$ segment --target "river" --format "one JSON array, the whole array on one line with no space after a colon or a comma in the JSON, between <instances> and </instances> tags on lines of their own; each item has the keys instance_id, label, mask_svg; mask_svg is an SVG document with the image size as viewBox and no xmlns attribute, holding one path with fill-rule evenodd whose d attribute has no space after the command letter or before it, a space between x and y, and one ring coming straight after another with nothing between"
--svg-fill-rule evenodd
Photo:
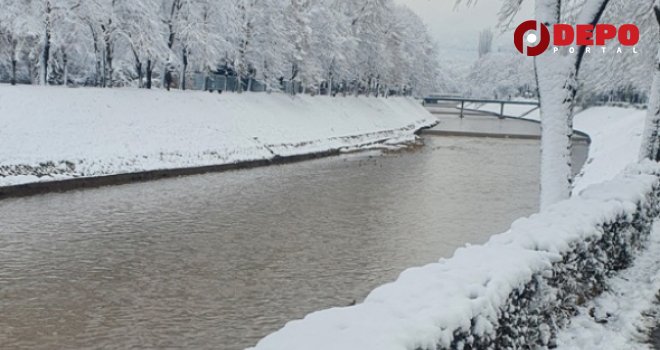
<instances>
[{"instance_id":1,"label":"river","mask_svg":"<svg viewBox=\"0 0 660 350\"><path fill-rule=\"evenodd\" d=\"M425 147L390 153L359 153L300 163L0 201L0 346L7 349L165 348L238 350L255 344L261 337L314 310L360 302L374 287L393 280L405 268L434 262L467 243L483 243L493 234L506 230L514 219L538 211L539 141L426 136Z\"/></svg>"}]
</instances>

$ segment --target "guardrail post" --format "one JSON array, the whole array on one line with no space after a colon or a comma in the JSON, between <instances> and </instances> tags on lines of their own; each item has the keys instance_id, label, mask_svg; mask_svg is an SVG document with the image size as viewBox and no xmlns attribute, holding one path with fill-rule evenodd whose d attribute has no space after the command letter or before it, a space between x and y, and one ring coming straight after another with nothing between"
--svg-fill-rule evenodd
<instances>
[{"instance_id":1,"label":"guardrail post","mask_svg":"<svg viewBox=\"0 0 660 350\"><path fill-rule=\"evenodd\" d=\"M461 101L461 103L460 118L463 119L464 117L464 105L465 101Z\"/></svg>"},{"instance_id":2,"label":"guardrail post","mask_svg":"<svg viewBox=\"0 0 660 350\"><path fill-rule=\"evenodd\" d=\"M500 111L500 118L503 119L504 119L504 104L502 101Z\"/></svg>"}]
</instances>

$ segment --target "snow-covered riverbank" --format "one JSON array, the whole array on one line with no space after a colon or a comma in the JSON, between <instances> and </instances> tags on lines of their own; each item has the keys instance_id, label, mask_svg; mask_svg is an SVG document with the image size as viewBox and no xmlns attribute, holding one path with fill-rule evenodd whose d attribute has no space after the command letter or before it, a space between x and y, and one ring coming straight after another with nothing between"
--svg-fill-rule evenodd
<instances>
[{"instance_id":1,"label":"snow-covered riverbank","mask_svg":"<svg viewBox=\"0 0 660 350\"><path fill-rule=\"evenodd\" d=\"M414 131L435 124L435 119L416 101L404 98L378 98L289 96L280 94L214 94L195 92L116 89L68 88L0 85L0 187L35 182L156 170L206 166L327 152L333 150L358 148L377 143L403 142L415 139Z\"/></svg>"},{"instance_id":2,"label":"snow-covered riverbank","mask_svg":"<svg viewBox=\"0 0 660 350\"><path fill-rule=\"evenodd\" d=\"M484 348L491 345L514 347L521 344L552 346L556 339L563 348L619 349L625 344L641 345L645 331L635 328L654 325L643 320L643 313L651 307L657 287L658 226L649 234L651 223L658 214L658 165L650 163L628 169L614 181L608 182L638 158L645 111L603 107L584 111L575 117L575 126L592 137L590 160L576 183L574 198L554 206L542 213L516 222L510 231L493 237L488 244L458 250L453 258L403 272L397 281L374 290L364 303L354 307L326 310L308 315L304 320L292 321L281 330L262 340L254 349L378 349ZM616 266L628 266L627 254L640 256L628 270L615 274ZM547 316L563 308L580 312L577 317L569 320L570 313ZM572 300L590 300L599 289L606 292L587 304L572 304ZM559 324L571 324L565 331L554 328ZM536 263L526 255L542 257ZM634 300L634 307L627 307L630 297ZM637 250L641 245L648 249L642 253ZM620 312L616 316L607 312ZM520 251L508 251L514 247Z\"/></svg>"},{"instance_id":3,"label":"snow-covered riverbank","mask_svg":"<svg viewBox=\"0 0 660 350\"><path fill-rule=\"evenodd\" d=\"M646 111L629 108L607 107L596 107L582 111L575 116L574 127L589 134L592 140L589 155L589 159L583 170L581 176L576 179L574 192L578 193L590 185L603 182L611 179L622 171L628 165L638 160L641 143L641 139L645 121Z\"/></svg>"}]
</instances>

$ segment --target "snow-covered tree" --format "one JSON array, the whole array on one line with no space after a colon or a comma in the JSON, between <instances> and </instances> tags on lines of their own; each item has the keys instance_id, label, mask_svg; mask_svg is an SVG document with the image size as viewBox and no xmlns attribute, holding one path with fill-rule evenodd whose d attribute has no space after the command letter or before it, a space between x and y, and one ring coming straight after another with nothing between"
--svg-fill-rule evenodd
<instances>
[{"instance_id":1,"label":"snow-covered tree","mask_svg":"<svg viewBox=\"0 0 660 350\"><path fill-rule=\"evenodd\" d=\"M648 106L645 130L644 132L640 154L640 159L651 159L656 161L660 161L660 43L657 41L658 47L656 58L656 63L653 70L653 79L651 85L650 99ZM653 7L653 12L657 25L656 30L660 33L660 0L655 0ZM655 39L660 38L660 35Z\"/></svg>"},{"instance_id":2,"label":"snow-covered tree","mask_svg":"<svg viewBox=\"0 0 660 350\"><path fill-rule=\"evenodd\" d=\"M117 16L118 26L118 34L126 44L134 60L134 67L138 82L139 87L152 88L152 82L153 72L157 63L163 60L165 53L168 49L163 34L165 27L159 16L159 0L125 1L119 3L116 10L119 15Z\"/></svg>"},{"instance_id":3,"label":"snow-covered tree","mask_svg":"<svg viewBox=\"0 0 660 350\"><path fill-rule=\"evenodd\" d=\"M189 73L209 74L222 68L228 75L238 75L240 89L249 89L255 80L260 80L272 87L284 82L293 82L314 94L326 88L328 94L338 90L360 94L383 95L390 91L409 92L415 89L420 93L430 92L438 76L437 49L420 18L404 6L394 4L393 0L202 0L0 0L3 10L0 14L0 79L15 80L36 77L42 83L81 83L107 87L133 85L151 87L152 75L164 77L166 72L178 71L179 87L187 88Z\"/></svg>"},{"instance_id":4,"label":"snow-covered tree","mask_svg":"<svg viewBox=\"0 0 660 350\"><path fill-rule=\"evenodd\" d=\"M504 52L494 52L484 56L477 60L473 65L467 78L469 84L470 94L473 98L504 99L532 94L536 89L533 61L521 55L516 51L506 51Z\"/></svg>"},{"instance_id":5,"label":"snow-covered tree","mask_svg":"<svg viewBox=\"0 0 660 350\"><path fill-rule=\"evenodd\" d=\"M570 197L572 190L572 167L571 162L573 126L573 113L579 88L578 77L583 61L586 47L581 46L574 55L565 52L561 55L556 55L550 50L536 57L535 63L539 94L542 128L541 201L541 206L546 207ZM537 21L549 27L564 22L598 24L610 0L577 0L573 1L551 0L535 0L535 14ZM523 0L504 0L501 22L510 23L512 18L521 8Z\"/></svg>"},{"instance_id":6,"label":"snow-covered tree","mask_svg":"<svg viewBox=\"0 0 660 350\"><path fill-rule=\"evenodd\" d=\"M32 9L26 1L18 0L2 0L0 3L3 10L0 13L0 54L9 62L10 70L10 81L13 86L17 81L18 68L19 61L29 47L36 41L37 35L37 24L34 19L30 14Z\"/></svg>"}]
</instances>

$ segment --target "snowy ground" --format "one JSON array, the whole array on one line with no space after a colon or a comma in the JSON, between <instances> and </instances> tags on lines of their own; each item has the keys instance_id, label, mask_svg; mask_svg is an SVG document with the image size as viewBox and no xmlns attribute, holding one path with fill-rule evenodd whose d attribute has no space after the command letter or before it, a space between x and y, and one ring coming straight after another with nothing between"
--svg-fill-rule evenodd
<instances>
[{"instance_id":1,"label":"snowy ground","mask_svg":"<svg viewBox=\"0 0 660 350\"><path fill-rule=\"evenodd\" d=\"M68 88L0 85L0 186L87 176L97 176L140 171L214 165L313 153L348 148L355 149L375 143L388 143L409 141L415 139L414 130L434 124L436 120L416 101L403 98L380 99L360 97L337 98L300 96L293 97L281 94L217 94L175 91L170 92L129 89Z\"/></svg>"},{"instance_id":2,"label":"snowy ground","mask_svg":"<svg viewBox=\"0 0 660 350\"><path fill-rule=\"evenodd\" d=\"M648 246L648 250L638 257L633 267L618 274L611 282L611 289L600 297L583 307L579 316L574 319L570 327L559 335L559 349L591 349L595 350L642 349L650 349L651 345L647 344L649 337L649 331L660 324L657 304L656 293L660 292L660 224L656 223ZM589 160L585 167L581 176L576 180L575 193L579 193L591 184L602 182L612 178L629 164L637 161L640 147L646 111L630 108L599 107L586 110L576 115L574 123L575 128L587 132L592 138Z\"/></svg>"},{"instance_id":3,"label":"snowy ground","mask_svg":"<svg viewBox=\"0 0 660 350\"><path fill-rule=\"evenodd\" d=\"M578 193L590 185L608 180L620 173L628 164L637 162L641 145L641 139L644 126L645 111L629 108L605 107L596 107L581 112L576 115L574 121L575 129L583 131L590 135L592 142L588 161L584 168L582 175L576 180L574 193Z\"/></svg>"},{"instance_id":4,"label":"snowy ground","mask_svg":"<svg viewBox=\"0 0 660 350\"><path fill-rule=\"evenodd\" d=\"M652 349L651 345L647 343L649 336L649 329L655 328L658 324L658 307L655 303L660 302L656 297L660 287L660 222L656 222L648 244L647 250L638 256L633 267L621 272L610 281L610 290L582 307L579 315L572 320L572 324L558 335L558 349L567 350L607 350L636 349Z\"/></svg>"}]
</instances>

